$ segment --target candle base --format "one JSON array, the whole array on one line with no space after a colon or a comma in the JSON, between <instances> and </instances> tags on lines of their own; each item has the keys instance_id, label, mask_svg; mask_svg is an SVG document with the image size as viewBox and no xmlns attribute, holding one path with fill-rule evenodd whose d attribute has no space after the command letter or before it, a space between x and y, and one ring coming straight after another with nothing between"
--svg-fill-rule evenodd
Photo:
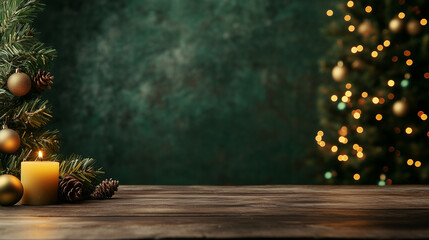
<instances>
[{"instance_id":1,"label":"candle base","mask_svg":"<svg viewBox=\"0 0 429 240\"><path fill-rule=\"evenodd\" d=\"M57 193L57 189L52 189L40 188L34 187L30 189L27 186L27 190L24 186L24 193L22 198L21 199L20 203L23 205L50 205L57 204L58 202Z\"/></svg>"},{"instance_id":2,"label":"candle base","mask_svg":"<svg viewBox=\"0 0 429 240\"><path fill-rule=\"evenodd\" d=\"M59 162L43 161L30 161L26 162L21 162L21 181L23 185L24 191L23 196L21 200L21 204L26 205L50 205L58 203L57 190L58 192L59 170Z\"/></svg>"}]
</instances>

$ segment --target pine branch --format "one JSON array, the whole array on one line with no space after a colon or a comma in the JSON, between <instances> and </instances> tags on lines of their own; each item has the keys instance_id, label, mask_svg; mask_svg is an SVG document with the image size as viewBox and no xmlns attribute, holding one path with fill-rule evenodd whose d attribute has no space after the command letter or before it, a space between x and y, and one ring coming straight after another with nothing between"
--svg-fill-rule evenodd
<instances>
[{"instance_id":1,"label":"pine branch","mask_svg":"<svg viewBox=\"0 0 429 240\"><path fill-rule=\"evenodd\" d=\"M37 14L42 8L43 4L41 4L39 0L11 0L7 1L1 1L0 22L0 33L1 37L0 54L0 83L3 87L8 76L14 69L19 67L25 72L31 75L41 69L46 69L50 62L54 59L56 54L54 49L48 48L33 37L34 31L29 25Z\"/></svg>"},{"instance_id":2,"label":"pine branch","mask_svg":"<svg viewBox=\"0 0 429 240\"><path fill-rule=\"evenodd\" d=\"M49 130L39 133L35 132L31 132L29 135L27 131L23 132L21 136L21 144L26 147L28 148L35 149L43 149L50 152L55 152L59 150L59 142L58 135L57 137L58 131L56 130Z\"/></svg>"},{"instance_id":3,"label":"pine branch","mask_svg":"<svg viewBox=\"0 0 429 240\"><path fill-rule=\"evenodd\" d=\"M30 75L35 72L39 69L44 69L50 60L51 62L55 57L56 53L55 49L45 48L44 44L39 43L34 45L29 49L24 46L20 47L15 45L6 45L0 52L0 67L2 67L10 70L11 66L18 67L22 68L24 72L26 72Z\"/></svg>"},{"instance_id":4,"label":"pine branch","mask_svg":"<svg viewBox=\"0 0 429 240\"><path fill-rule=\"evenodd\" d=\"M44 126L49 122L52 117L50 114L51 112L50 108L47 107L48 101L38 98L27 101L21 102L19 98L16 98L11 94L4 90L0 89L0 102L3 98L7 100L0 103L0 123L6 123L8 126L18 130L28 130L31 128L35 129Z\"/></svg>"},{"instance_id":5,"label":"pine branch","mask_svg":"<svg viewBox=\"0 0 429 240\"><path fill-rule=\"evenodd\" d=\"M4 109L4 105L5 106L11 102L13 100L14 96L9 92L4 89L1 89L0 87L0 109Z\"/></svg>"},{"instance_id":6,"label":"pine branch","mask_svg":"<svg viewBox=\"0 0 429 240\"><path fill-rule=\"evenodd\" d=\"M92 192L98 182L100 175L104 173L100 168L96 168L95 165L96 161L91 158L83 158L77 155L73 155L68 158L60 162L60 179L70 175L82 182L86 187L88 191Z\"/></svg>"},{"instance_id":7,"label":"pine branch","mask_svg":"<svg viewBox=\"0 0 429 240\"><path fill-rule=\"evenodd\" d=\"M30 42L34 42L33 34L34 30L32 29L31 28L29 24L24 24L26 25L18 25L13 28L10 34L3 35L1 40L4 45L0 46L0 49L2 49L6 46L10 46L14 45L22 49L25 47L30 47L32 46L28 46Z\"/></svg>"},{"instance_id":8,"label":"pine branch","mask_svg":"<svg viewBox=\"0 0 429 240\"><path fill-rule=\"evenodd\" d=\"M51 109L47 109L46 106L43 107L37 110L29 112L30 111L26 111L25 114L28 124L33 127L41 127L41 126L46 124L52 116L48 113L50 110Z\"/></svg>"},{"instance_id":9,"label":"pine branch","mask_svg":"<svg viewBox=\"0 0 429 240\"><path fill-rule=\"evenodd\" d=\"M13 1L1 1L0 24L0 34L3 35L6 33L17 24L29 23L35 18L37 13L42 10L43 3L42 5L39 0L17 0Z\"/></svg>"},{"instance_id":10,"label":"pine branch","mask_svg":"<svg viewBox=\"0 0 429 240\"><path fill-rule=\"evenodd\" d=\"M17 127L27 128L29 126L35 128L39 128L47 124L52 117L50 114L51 110L47 106L48 101L43 101L39 98L26 102L25 102L17 109L13 109L14 111L12 119Z\"/></svg>"},{"instance_id":11,"label":"pine branch","mask_svg":"<svg viewBox=\"0 0 429 240\"><path fill-rule=\"evenodd\" d=\"M15 154L9 155L4 153L1 160L2 164L2 169L1 174L10 174L15 176L19 178L20 176L21 162L24 161L29 160L30 154L31 156L32 150L30 149L25 149L20 152Z\"/></svg>"}]
</instances>

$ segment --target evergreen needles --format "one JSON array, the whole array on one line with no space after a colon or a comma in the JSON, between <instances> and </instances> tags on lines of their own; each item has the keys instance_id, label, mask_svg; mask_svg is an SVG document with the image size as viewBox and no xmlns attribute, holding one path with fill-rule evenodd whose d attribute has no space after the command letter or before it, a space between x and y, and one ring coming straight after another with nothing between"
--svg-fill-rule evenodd
<instances>
[{"instance_id":1,"label":"evergreen needles","mask_svg":"<svg viewBox=\"0 0 429 240\"><path fill-rule=\"evenodd\" d=\"M68 176L72 176L83 183L87 188L89 185L91 192L98 181L98 175L105 173L99 168L95 168L95 160L91 158L83 158L77 155L73 155L63 160L60 160L60 179Z\"/></svg>"}]
</instances>

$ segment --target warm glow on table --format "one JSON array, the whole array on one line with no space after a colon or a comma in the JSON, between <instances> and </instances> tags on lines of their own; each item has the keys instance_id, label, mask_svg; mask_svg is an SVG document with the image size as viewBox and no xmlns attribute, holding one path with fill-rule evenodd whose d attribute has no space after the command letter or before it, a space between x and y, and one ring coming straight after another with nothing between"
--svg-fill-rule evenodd
<instances>
[{"instance_id":1,"label":"warm glow on table","mask_svg":"<svg viewBox=\"0 0 429 240\"><path fill-rule=\"evenodd\" d=\"M24 193L20 203L24 204L33 205L38 205L55 204L57 201L57 193L59 177L59 163L50 161L26 161L21 163L21 181L23 185L24 189Z\"/></svg>"}]
</instances>

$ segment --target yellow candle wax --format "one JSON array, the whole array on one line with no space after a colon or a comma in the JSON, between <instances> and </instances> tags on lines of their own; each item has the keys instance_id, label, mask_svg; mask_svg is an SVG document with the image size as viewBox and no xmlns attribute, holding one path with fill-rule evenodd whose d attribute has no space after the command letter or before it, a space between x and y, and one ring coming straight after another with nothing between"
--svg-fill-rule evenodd
<instances>
[{"instance_id":1,"label":"yellow candle wax","mask_svg":"<svg viewBox=\"0 0 429 240\"><path fill-rule=\"evenodd\" d=\"M57 201L57 195L59 176L59 163L50 161L25 161L21 163L21 180L24 190L23 196L21 200L21 204L34 205L40 205L55 204Z\"/></svg>"}]
</instances>

